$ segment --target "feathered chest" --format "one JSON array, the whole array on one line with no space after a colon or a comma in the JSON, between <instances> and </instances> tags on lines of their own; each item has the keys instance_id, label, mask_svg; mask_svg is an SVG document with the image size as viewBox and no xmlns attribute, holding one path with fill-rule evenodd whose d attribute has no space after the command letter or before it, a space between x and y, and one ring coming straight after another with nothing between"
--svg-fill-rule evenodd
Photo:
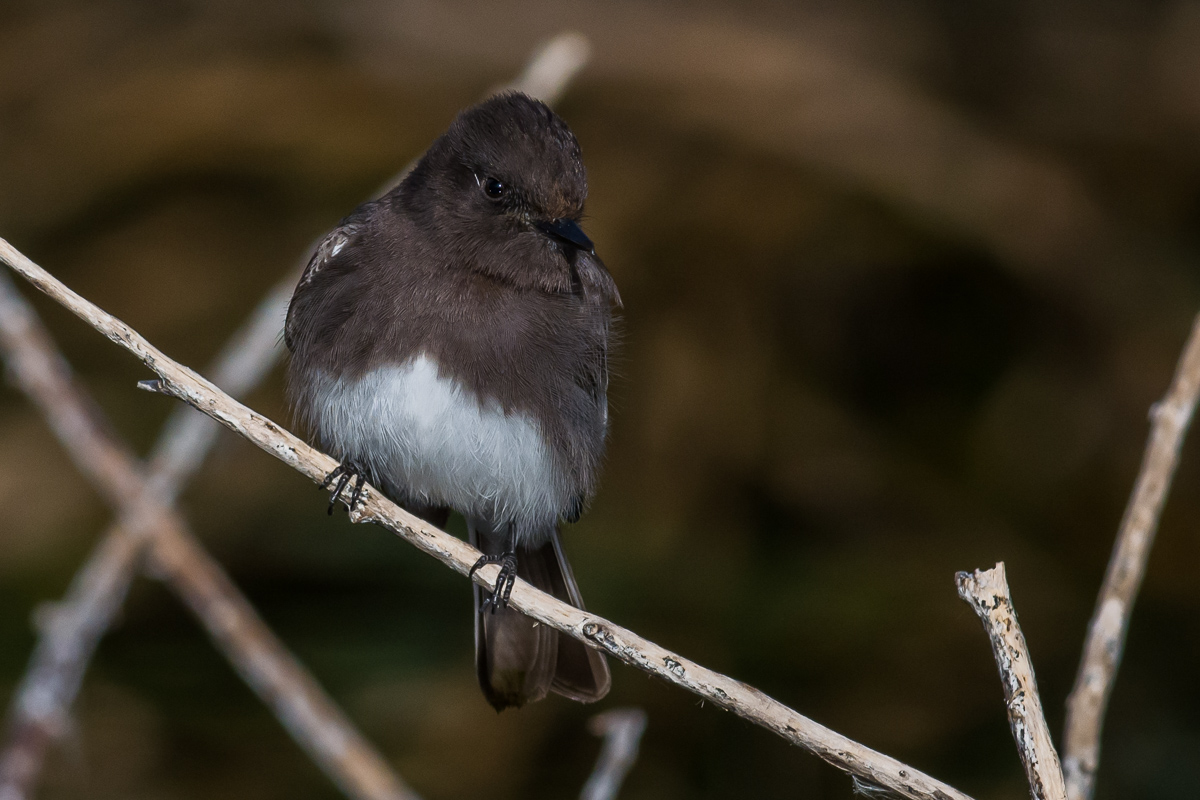
<instances>
[{"instance_id":1,"label":"feathered chest","mask_svg":"<svg viewBox=\"0 0 1200 800\"><path fill-rule=\"evenodd\" d=\"M533 527L552 525L573 497L569 478L558 466L539 420L529 414L504 410L498 403L479 397L456 380L443 374L434 359L423 353L405 364L380 367L354 379L314 374L308 394L307 417L323 443L338 457L358 463L376 480L404 495L400 499L433 506L448 506L468 515Z\"/></svg>"}]
</instances>

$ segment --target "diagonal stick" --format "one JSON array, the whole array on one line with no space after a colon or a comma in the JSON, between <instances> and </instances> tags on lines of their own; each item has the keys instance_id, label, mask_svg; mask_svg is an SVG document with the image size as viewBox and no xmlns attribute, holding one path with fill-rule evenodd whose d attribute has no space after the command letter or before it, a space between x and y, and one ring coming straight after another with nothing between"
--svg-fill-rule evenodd
<instances>
[{"instance_id":1,"label":"diagonal stick","mask_svg":"<svg viewBox=\"0 0 1200 800\"><path fill-rule=\"evenodd\" d=\"M1152 429L1135 486L1126 509L1091 621L1074 687L1068 698L1063 763L1069 800L1089 800L1094 793L1104 716L1120 663L1134 603L1143 580L1159 521L1178 462L1181 447L1200 396L1200 315L1196 319L1167 395L1151 409Z\"/></svg>"},{"instance_id":2,"label":"diagonal stick","mask_svg":"<svg viewBox=\"0 0 1200 800\"><path fill-rule=\"evenodd\" d=\"M962 792L816 723L752 687L698 665L607 620L568 605L518 579L510 597L513 608L622 661L694 693L773 732L865 782L911 800L968 800ZM142 383L143 388L170 394L203 411L319 484L338 464L274 423L224 394L212 383L167 357L137 332L77 294L1 239L0 260L110 339L142 360L161 379ZM368 486L359 510L350 514L354 521L376 521L461 574L467 575L481 554L475 548L413 516ZM492 591L499 567L489 564L474 574L479 584Z\"/></svg>"}]
</instances>

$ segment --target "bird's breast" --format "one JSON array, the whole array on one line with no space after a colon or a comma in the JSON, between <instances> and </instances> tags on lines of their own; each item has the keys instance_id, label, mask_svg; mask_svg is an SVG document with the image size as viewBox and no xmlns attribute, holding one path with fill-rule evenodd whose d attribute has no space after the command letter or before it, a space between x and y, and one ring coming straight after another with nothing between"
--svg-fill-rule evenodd
<instances>
[{"instance_id":1,"label":"bird's breast","mask_svg":"<svg viewBox=\"0 0 1200 800\"><path fill-rule=\"evenodd\" d=\"M570 491L560 476L540 423L529 414L504 410L498 402L481 397L444 373L432 358L423 353L403 364L378 367L355 379L316 374L310 387L308 411L323 444L341 459L355 461L368 469L374 479L404 495L396 500L448 506L462 513L502 523L516 523L518 530L552 526L570 499Z\"/></svg>"}]
</instances>

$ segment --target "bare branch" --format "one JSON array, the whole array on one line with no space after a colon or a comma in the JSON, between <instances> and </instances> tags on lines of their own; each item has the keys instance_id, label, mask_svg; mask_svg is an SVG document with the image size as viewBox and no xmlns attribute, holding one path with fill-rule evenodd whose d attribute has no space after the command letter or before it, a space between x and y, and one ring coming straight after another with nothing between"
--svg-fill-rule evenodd
<instances>
[{"instance_id":1,"label":"bare branch","mask_svg":"<svg viewBox=\"0 0 1200 800\"><path fill-rule=\"evenodd\" d=\"M589 728L593 734L603 737L603 745L594 770L582 790L580 800L616 800L622 784L637 758L641 738L646 728L647 720L645 712L637 708L623 708L608 711L591 718Z\"/></svg>"},{"instance_id":2,"label":"bare branch","mask_svg":"<svg viewBox=\"0 0 1200 800\"><path fill-rule=\"evenodd\" d=\"M956 580L959 596L972 607L980 618L989 637L1003 686L1010 725L1028 779L1033 800L1065 800L1066 794L1062 770L1045 720L1031 660L1025 640L1018 623L1006 579L1004 564L1000 562L991 571L957 572Z\"/></svg>"},{"instance_id":3,"label":"bare branch","mask_svg":"<svg viewBox=\"0 0 1200 800\"><path fill-rule=\"evenodd\" d=\"M25 676L11 704L8 744L0 755L0 799L15 800L30 794L48 748L60 734L95 648L122 605L145 545L135 541L136 534L117 523L110 527L78 573L42 633ZM252 390L269 373L281 356L280 333L292 291L312 253L313 243L292 271L274 286L218 356L212 370L216 383L232 396L240 396ZM211 419L182 404L171 414L150 458L150 479L156 499L168 506L201 463L221 427ZM553 38L536 51L524 73L508 87L553 104L586 61L590 46L582 36L567 33ZM393 187L412 168L411 163L389 181L384 191Z\"/></svg>"},{"instance_id":4,"label":"bare branch","mask_svg":"<svg viewBox=\"0 0 1200 800\"><path fill-rule=\"evenodd\" d=\"M567 605L519 580L511 596L511 605L534 619L574 637L622 661L686 689L773 732L870 784L884 787L902 797L964 800L968 796L894 759L874 751L804 717L752 687L705 668L604 619ZM140 383L143 388L168 393L205 412L314 481L321 482L337 463L270 421L224 394L213 384L167 357L137 332L72 291L1 239L0 258L41 290L122 347L139 357L161 380ZM465 576L480 555L473 547L411 515L369 486L360 509L352 514L352 519L378 522ZM491 590L499 568L492 564L476 572L476 581Z\"/></svg>"},{"instance_id":5,"label":"bare branch","mask_svg":"<svg viewBox=\"0 0 1200 800\"><path fill-rule=\"evenodd\" d=\"M269 704L291 734L347 794L365 800L415 800L415 794L405 786L262 621L213 559L196 543L177 514L160 502L136 459L113 437L96 409L73 380L67 366L32 311L5 276L0 281L0 345L12 379L39 406L74 461L121 516L121 529L131 532L125 544L107 541L99 559L75 581L81 592L94 592L118 604L125 591L112 588L113 562L130 559L142 538L149 541L152 563L182 597L251 687ZM80 668L53 675L33 670L18 691L18 703L9 739L15 744L0 767L0 797L16 800L29 794L48 740L62 727L65 710L56 700L75 694L83 671L79 662L91 652L70 648L80 642L93 644L115 609L73 608L71 613L53 615L45 647L58 648L46 662ZM55 636L56 627L85 631L84 638ZM50 686L49 696L38 690Z\"/></svg>"},{"instance_id":6,"label":"bare branch","mask_svg":"<svg viewBox=\"0 0 1200 800\"><path fill-rule=\"evenodd\" d=\"M1180 450L1200 394L1200 315L1195 321L1167 396L1151 409L1152 429L1135 486L1123 519L1091 621L1074 687L1068 699L1064 748L1064 765L1069 800L1090 800L1094 791L1104 717L1123 652L1133 606L1142 583L1161 514L1178 463Z\"/></svg>"}]
</instances>

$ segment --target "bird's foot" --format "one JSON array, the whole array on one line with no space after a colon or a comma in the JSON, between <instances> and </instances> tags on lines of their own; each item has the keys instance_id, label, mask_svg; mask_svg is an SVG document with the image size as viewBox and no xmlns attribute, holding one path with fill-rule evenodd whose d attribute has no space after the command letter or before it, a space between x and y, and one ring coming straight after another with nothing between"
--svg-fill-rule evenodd
<instances>
[{"instance_id":1,"label":"bird's foot","mask_svg":"<svg viewBox=\"0 0 1200 800\"><path fill-rule=\"evenodd\" d=\"M352 462L344 462L327 475L319 488L326 489L337 480L328 508L327 513L332 516L336 504L352 481L354 482L348 503L348 509L351 513L361 504L363 491L366 480L365 470Z\"/></svg>"},{"instance_id":2,"label":"bird's foot","mask_svg":"<svg viewBox=\"0 0 1200 800\"><path fill-rule=\"evenodd\" d=\"M517 577L517 559L515 550L511 550L502 554L496 555L483 555L475 563L469 572L469 577L473 577L474 573L485 565L492 564L500 564L500 569L495 582L495 588L483 604L483 609L490 609L493 614L497 611L507 606Z\"/></svg>"}]
</instances>

